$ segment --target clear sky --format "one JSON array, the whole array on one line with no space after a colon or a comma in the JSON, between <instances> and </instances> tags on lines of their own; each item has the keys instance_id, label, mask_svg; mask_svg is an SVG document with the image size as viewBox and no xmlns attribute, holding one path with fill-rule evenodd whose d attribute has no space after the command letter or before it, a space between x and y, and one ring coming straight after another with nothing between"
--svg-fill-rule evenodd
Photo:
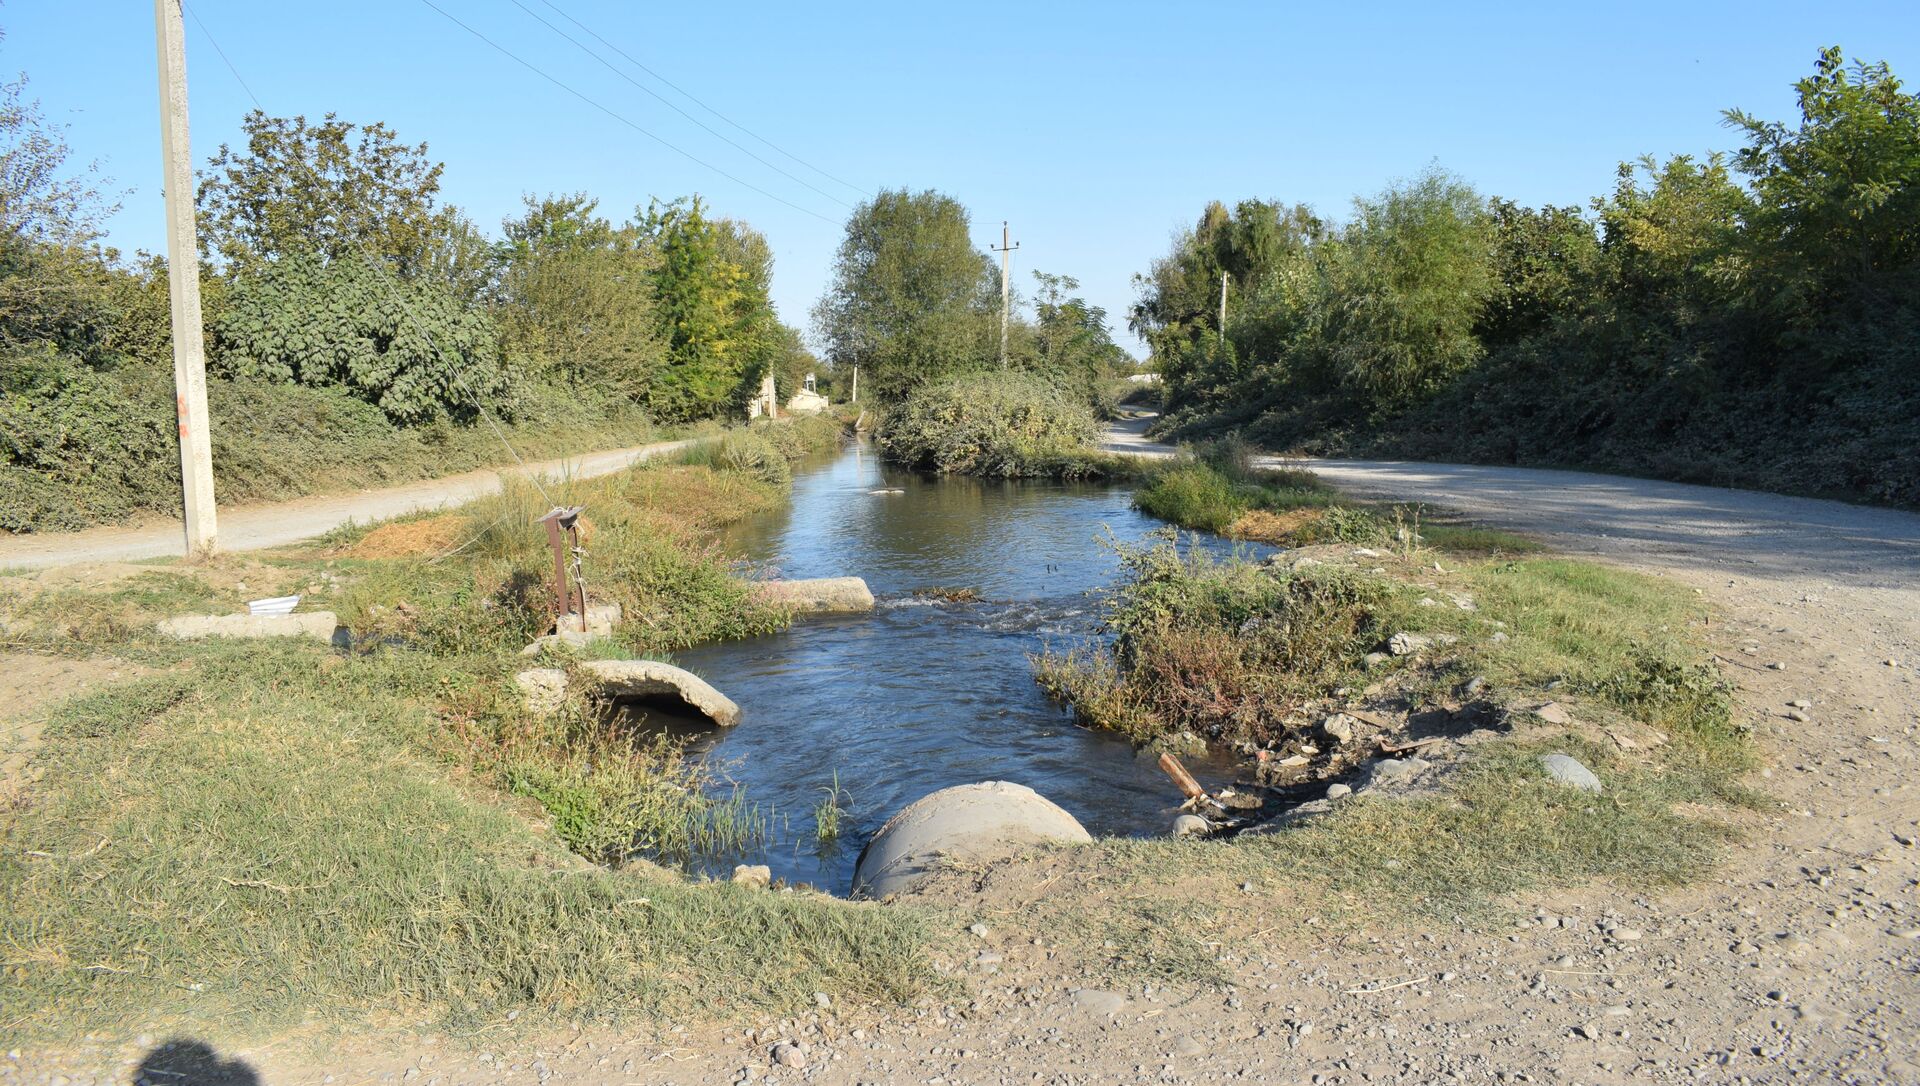
<instances>
[{"instance_id":1,"label":"clear sky","mask_svg":"<svg viewBox=\"0 0 1920 1086\"><path fill-rule=\"evenodd\" d=\"M432 0L443 9L587 97L739 180L687 160L475 39L421 0L187 0L194 154L198 163L235 134L251 98L211 45L208 30L267 112L386 122L446 163L443 196L492 230L529 193L587 190L616 218L653 197L700 192L717 212L749 221L768 236L776 255L774 297L785 319L805 327L852 203L878 187L940 188L969 206L978 243L998 242L1001 219L1012 220L1018 285L1036 268L1076 276L1123 340L1132 279L1210 199L1279 198L1342 217L1351 199L1438 162L1488 192L1528 203L1579 203L1609 188L1620 160L1733 147L1719 112L1732 106L1781 120L1792 116L1792 86L1828 43L1920 81L1920 5L1908 2L1514 4L744 3L675 4L556 0L551 3L722 114L859 191L784 157L607 52L631 77L794 176L783 176L669 109L507 0ZM127 194L110 239L126 251L163 244L152 6L144 0L5 0L0 70L21 70L82 161L96 160ZM519 0L549 22L594 45L542 0Z\"/></svg>"}]
</instances>

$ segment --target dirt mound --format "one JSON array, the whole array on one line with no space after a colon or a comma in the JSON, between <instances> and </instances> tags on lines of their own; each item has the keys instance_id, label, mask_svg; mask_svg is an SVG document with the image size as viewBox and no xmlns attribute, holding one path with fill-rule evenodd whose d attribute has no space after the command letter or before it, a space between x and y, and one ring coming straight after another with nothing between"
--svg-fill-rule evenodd
<instances>
[{"instance_id":1,"label":"dirt mound","mask_svg":"<svg viewBox=\"0 0 1920 1086\"><path fill-rule=\"evenodd\" d=\"M468 518L454 513L429 518L385 524L371 531L345 550L346 556L364 559L400 558L443 553L460 545L464 540Z\"/></svg>"}]
</instances>

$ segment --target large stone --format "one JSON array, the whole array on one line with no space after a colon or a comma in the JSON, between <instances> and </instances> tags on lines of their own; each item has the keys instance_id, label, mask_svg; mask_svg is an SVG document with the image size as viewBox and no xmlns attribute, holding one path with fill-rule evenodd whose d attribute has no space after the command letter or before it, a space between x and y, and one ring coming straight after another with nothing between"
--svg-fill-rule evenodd
<instances>
[{"instance_id":1,"label":"large stone","mask_svg":"<svg viewBox=\"0 0 1920 1086\"><path fill-rule=\"evenodd\" d=\"M993 861L1048 843L1088 843L1091 837L1072 815L1029 788L1008 782L990 781L941 789L913 802L892 817L871 839L858 860L851 893L856 897L880 898L913 890L929 878L943 858L974 864Z\"/></svg>"},{"instance_id":2,"label":"large stone","mask_svg":"<svg viewBox=\"0 0 1920 1086\"><path fill-rule=\"evenodd\" d=\"M1562 753L1554 753L1541 756L1540 761L1550 778L1564 786L1587 792L1600 792L1603 785L1593 772L1572 756Z\"/></svg>"},{"instance_id":3,"label":"large stone","mask_svg":"<svg viewBox=\"0 0 1920 1086\"><path fill-rule=\"evenodd\" d=\"M663 662L642 660L599 660L582 663L578 669L594 683L594 695L609 700L685 706L718 725L731 726L738 723L741 713L735 703L699 677L685 670Z\"/></svg>"},{"instance_id":4,"label":"large stone","mask_svg":"<svg viewBox=\"0 0 1920 1086\"><path fill-rule=\"evenodd\" d=\"M217 637L256 639L287 636L306 637L330 643L334 641L339 625L336 614L330 611L314 611L275 616L259 616L248 614L179 616L159 622L157 629L164 635L183 640Z\"/></svg>"},{"instance_id":5,"label":"large stone","mask_svg":"<svg viewBox=\"0 0 1920 1086\"><path fill-rule=\"evenodd\" d=\"M798 612L813 613L864 613L874 610L875 598L864 580L858 577L837 577L766 582L762 588L765 598L778 605L789 607Z\"/></svg>"},{"instance_id":6,"label":"large stone","mask_svg":"<svg viewBox=\"0 0 1920 1086\"><path fill-rule=\"evenodd\" d=\"M544 716L558 711L564 703L567 691L568 679L565 671L557 668L537 668L515 674L515 682L521 691L526 708L534 714Z\"/></svg>"},{"instance_id":7,"label":"large stone","mask_svg":"<svg viewBox=\"0 0 1920 1086\"><path fill-rule=\"evenodd\" d=\"M1410 784L1431 768L1431 763L1419 758L1396 759L1386 758L1373 762L1368 775L1366 788L1393 788Z\"/></svg>"}]
</instances>

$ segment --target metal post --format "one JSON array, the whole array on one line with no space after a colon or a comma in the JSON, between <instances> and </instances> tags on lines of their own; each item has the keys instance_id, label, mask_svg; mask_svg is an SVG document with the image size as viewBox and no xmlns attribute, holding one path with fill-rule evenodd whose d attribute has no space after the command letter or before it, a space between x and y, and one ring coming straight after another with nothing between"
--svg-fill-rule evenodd
<instances>
[{"instance_id":1,"label":"metal post","mask_svg":"<svg viewBox=\"0 0 1920 1086\"><path fill-rule=\"evenodd\" d=\"M163 157L163 189L166 216L171 321L182 480L186 547L189 555L210 554L216 547L217 524L205 376L205 361L188 117L184 32L180 0L155 0L155 10Z\"/></svg>"}]
</instances>

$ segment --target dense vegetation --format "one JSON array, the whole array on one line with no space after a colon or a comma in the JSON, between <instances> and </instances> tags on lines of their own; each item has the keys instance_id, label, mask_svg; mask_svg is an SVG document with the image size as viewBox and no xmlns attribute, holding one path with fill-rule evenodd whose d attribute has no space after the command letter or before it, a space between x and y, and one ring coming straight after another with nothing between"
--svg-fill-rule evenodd
<instances>
[{"instance_id":1,"label":"dense vegetation","mask_svg":"<svg viewBox=\"0 0 1920 1086\"><path fill-rule=\"evenodd\" d=\"M1729 111L1726 122L1746 140L1737 153L1623 164L1613 192L1578 206L1528 208L1481 194L1437 169L1357 203L1348 222L1330 223L1303 206L1248 200L1231 209L1215 203L1140 282L1143 295L1130 316L1165 374L1170 431L1190 435L1237 428L1271 447L1604 467L1692 480L1920 503L1920 104L1882 64L1848 66L1833 48L1798 86L1801 120L1791 126ZM1223 272L1230 278L1224 342L1217 313Z\"/></svg>"},{"instance_id":2,"label":"dense vegetation","mask_svg":"<svg viewBox=\"0 0 1920 1086\"><path fill-rule=\"evenodd\" d=\"M713 217L699 199L656 203L615 224L584 194L531 198L494 240L438 198L442 166L382 125L272 117L256 111L246 119L244 145L220 147L202 175L197 195L216 477L220 499L267 498L437 474L501 460L506 454L479 414L505 421L523 453L646 439L655 425L737 417L766 372L785 396L815 364L769 302L772 257L764 237L742 223ZM0 530L69 529L142 511L173 512L179 501L165 261L144 255L130 259L100 244L102 221L114 208L89 171L73 169L61 130L48 124L20 81L6 87L0 110Z\"/></svg>"}]
</instances>

